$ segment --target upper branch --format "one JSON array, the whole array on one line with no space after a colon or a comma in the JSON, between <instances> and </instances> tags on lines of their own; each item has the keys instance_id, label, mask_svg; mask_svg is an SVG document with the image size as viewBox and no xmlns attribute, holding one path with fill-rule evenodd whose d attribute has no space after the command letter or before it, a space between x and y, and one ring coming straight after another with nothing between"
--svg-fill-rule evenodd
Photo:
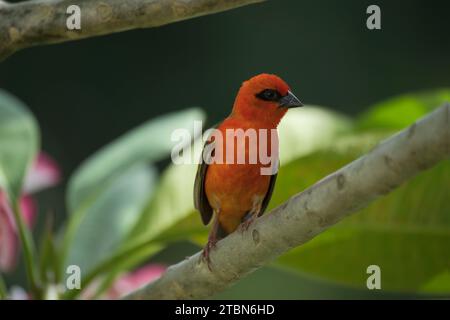
<instances>
[{"instance_id":1,"label":"upper branch","mask_svg":"<svg viewBox=\"0 0 450 320\"><path fill-rule=\"evenodd\" d=\"M20 49L32 46L74 40L138 28L146 28L159 26L191 18L223 11L254 3L261 2L265 0L125 0L33 0L12 4L0 0L0 61ZM78 5L81 10L81 30L68 30L66 26L67 8L72 5Z\"/></svg>"},{"instance_id":2,"label":"upper branch","mask_svg":"<svg viewBox=\"0 0 450 320\"><path fill-rule=\"evenodd\" d=\"M195 299L209 297L237 281L242 277L274 259L291 248L303 244L350 214L364 207L377 198L387 194L418 173L431 167L440 161L449 157L450 149L450 126L449 122L450 104L446 104L402 131L376 146L373 150L334 173L326 177L305 191L296 195L270 213L256 220L243 235L236 231L218 243L216 249L211 252L212 270L211 272L198 253L177 264L170 267L160 279L125 297L125 299Z\"/></svg>"}]
</instances>

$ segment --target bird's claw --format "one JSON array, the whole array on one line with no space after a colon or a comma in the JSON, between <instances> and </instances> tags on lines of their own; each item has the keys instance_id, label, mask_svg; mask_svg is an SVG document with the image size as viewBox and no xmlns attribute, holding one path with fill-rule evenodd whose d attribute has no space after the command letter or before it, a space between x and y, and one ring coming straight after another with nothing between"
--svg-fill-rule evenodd
<instances>
[{"instance_id":1,"label":"bird's claw","mask_svg":"<svg viewBox=\"0 0 450 320\"><path fill-rule=\"evenodd\" d=\"M248 218L248 219L241 223L240 228L241 233L248 230L250 226L254 221L256 219L256 215L252 215L252 216Z\"/></svg>"},{"instance_id":2,"label":"bird's claw","mask_svg":"<svg viewBox=\"0 0 450 320\"><path fill-rule=\"evenodd\" d=\"M205 261L207 265L209 270L212 271L210 256L210 252L216 245L217 241L215 241L209 240L203 250L202 255L203 260Z\"/></svg>"}]
</instances>

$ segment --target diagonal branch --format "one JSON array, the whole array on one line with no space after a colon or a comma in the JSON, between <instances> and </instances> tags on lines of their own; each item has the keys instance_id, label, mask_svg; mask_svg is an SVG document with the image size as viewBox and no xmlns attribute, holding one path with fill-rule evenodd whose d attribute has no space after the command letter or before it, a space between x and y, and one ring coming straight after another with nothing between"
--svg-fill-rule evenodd
<instances>
[{"instance_id":1,"label":"diagonal branch","mask_svg":"<svg viewBox=\"0 0 450 320\"><path fill-rule=\"evenodd\" d=\"M261 2L265 0L125 0L33 0L12 4L0 0L0 61L4 59L18 50L28 47L39 45L69 41L133 29L155 27L183 20L224 11L246 5ZM69 16L66 12L70 5L78 5L81 10L81 30L67 30L66 21Z\"/></svg>"},{"instance_id":2,"label":"diagonal branch","mask_svg":"<svg viewBox=\"0 0 450 320\"><path fill-rule=\"evenodd\" d=\"M441 107L402 131L383 142L365 155L323 179L305 191L296 195L270 213L260 218L244 233L235 232L218 243L216 250L211 251L212 272L201 259L198 253L175 265L171 266L160 279L128 295L124 299L194 299L211 297L261 266L273 260L283 253L296 246L303 244L350 214L366 206L375 199L387 194L418 173L432 167L440 161L448 158L450 154L450 125L449 120L450 104Z\"/></svg>"}]
</instances>

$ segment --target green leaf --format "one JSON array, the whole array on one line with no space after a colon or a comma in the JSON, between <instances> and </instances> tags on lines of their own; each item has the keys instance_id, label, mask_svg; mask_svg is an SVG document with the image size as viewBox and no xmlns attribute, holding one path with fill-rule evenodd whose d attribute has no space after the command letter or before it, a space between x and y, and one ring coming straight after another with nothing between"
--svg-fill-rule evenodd
<instances>
[{"instance_id":1,"label":"green leaf","mask_svg":"<svg viewBox=\"0 0 450 320\"><path fill-rule=\"evenodd\" d=\"M189 110L163 116L149 121L108 145L96 153L83 164L70 179L68 188L67 205L72 214L64 236L62 263L66 263L69 253L71 263L78 262L85 268L90 269L102 258L113 253L109 251L100 252L113 243L118 241L118 237L129 232L147 199L151 197L151 185L154 179L153 173L139 166L166 158L175 144L171 140L171 133L177 129L187 129L192 133L192 127L195 120L204 120L204 113L198 109ZM101 245L96 244L97 250L92 249L92 241L98 241L99 234L105 234ZM109 219L107 213L113 209L114 214L110 213ZM71 248L74 237L75 242Z\"/></svg>"},{"instance_id":2,"label":"green leaf","mask_svg":"<svg viewBox=\"0 0 450 320\"><path fill-rule=\"evenodd\" d=\"M416 93L411 93L398 96L374 105L361 115L357 123L357 127L364 130L371 129L382 130L391 129L389 130L401 129L411 124L424 115L450 101L450 89L441 89Z\"/></svg>"},{"instance_id":3,"label":"green leaf","mask_svg":"<svg viewBox=\"0 0 450 320\"><path fill-rule=\"evenodd\" d=\"M382 275L382 289L405 292L419 292L425 284L438 274L449 270L450 262L450 252L447 247L450 240L450 207L447 188L450 183L450 163L442 163L432 169L421 174L390 194L378 200L372 205L321 234L308 243L295 249L278 259L277 264L304 273L304 272L339 283L365 288L367 277L366 270L368 266L374 264L380 266ZM327 152L312 155L297 161L280 170L278 185L274 195L274 204L280 203L299 191L351 161L353 157L345 153Z\"/></svg>"},{"instance_id":4,"label":"green leaf","mask_svg":"<svg viewBox=\"0 0 450 320\"><path fill-rule=\"evenodd\" d=\"M118 178L113 185L112 185L100 195L92 205L87 208L84 217L75 233L73 243L69 251L67 265L73 265L74 264L79 266L83 272L88 272L99 263L107 258L117 250L122 243L125 237L136 222L153 191L154 185L156 178L156 170L149 166L143 165L139 165L129 169Z\"/></svg>"},{"instance_id":5,"label":"green leaf","mask_svg":"<svg viewBox=\"0 0 450 320\"><path fill-rule=\"evenodd\" d=\"M426 283L425 283L421 289L424 292L438 294L443 294L447 293L447 295L450 291L450 271L448 270L447 270L437 275L431 279Z\"/></svg>"},{"instance_id":6,"label":"green leaf","mask_svg":"<svg viewBox=\"0 0 450 320\"><path fill-rule=\"evenodd\" d=\"M9 196L11 203L15 203L20 195L22 188L22 184L28 168L37 153L39 137L38 128L35 119L23 103L5 91L0 90L0 188L5 189Z\"/></svg>"},{"instance_id":7,"label":"green leaf","mask_svg":"<svg viewBox=\"0 0 450 320\"><path fill-rule=\"evenodd\" d=\"M191 128L194 120L204 120L204 113L198 109L189 109L186 111L181 111L154 119L147 122L116 140L96 153L80 166L69 181L68 194L67 202L71 213L75 212L87 202L95 202L95 198L105 189L110 185L114 183L115 179L125 170L138 163L157 161L166 158L175 144L170 140L172 132L177 129L184 128Z\"/></svg>"},{"instance_id":8,"label":"green leaf","mask_svg":"<svg viewBox=\"0 0 450 320\"><path fill-rule=\"evenodd\" d=\"M8 292L6 284L1 273L0 274L0 300L3 300L7 298L8 294Z\"/></svg>"},{"instance_id":9,"label":"green leaf","mask_svg":"<svg viewBox=\"0 0 450 320\"><path fill-rule=\"evenodd\" d=\"M120 249L112 255L97 265L82 278L82 284L84 288L88 288L92 281L102 275L106 274L109 279L116 276L120 271L127 270L132 268L159 251L164 247L156 242L151 241L149 242L139 243ZM63 299L75 299L81 291L71 290L73 291L68 291L63 295ZM102 290L108 288L104 287Z\"/></svg>"},{"instance_id":10,"label":"green leaf","mask_svg":"<svg viewBox=\"0 0 450 320\"><path fill-rule=\"evenodd\" d=\"M316 106L306 106L302 108L289 110L280 123L278 130L279 134L280 156L281 165L286 165L291 161L303 156L307 155L315 151L326 148L333 145L337 136L350 132L352 129L352 123L350 119L343 115L325 108Z\"/></svg>"},{"instance_id":11,"label":"green leaf","mask_svg":"<svg viewBox=\"0 0 450 320\"><path fill-rule=\"evenodd\" d=\"M61 276L58 269L58 258L57 254L56 245L53 232L53 219L51 216L47 216L46 224L43 232L41 236L39 247L39 252L40 278L44 285L53 285L61 280Z\"/></svg>"},{"instance_id":12,"label":"green leaf","mask_svg":"<svg viewBox=\"0 0 450 320\"><path fill-rule=\"evenodd\" d=\"M181 164L179 165L170 165L168 169L164 172L153 198L149 202L135 227L130 234L129 243L148 241L156 238L187 216L194 210L193 203L193 187L197 166L196 164Z\"/></svg>"}]
</instances>

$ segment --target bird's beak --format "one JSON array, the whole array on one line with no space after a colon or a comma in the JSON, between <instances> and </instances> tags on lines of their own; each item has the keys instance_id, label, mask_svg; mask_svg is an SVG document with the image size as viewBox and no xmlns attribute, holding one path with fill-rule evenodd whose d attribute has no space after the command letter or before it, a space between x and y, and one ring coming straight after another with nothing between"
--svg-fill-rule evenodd
<instances>
[{"instance_id":1,"label":"bird's beak","mask_svg":"<svg viewBox=\"0 0 450 320\"><path fill-rule=\"evenodd\" d=\"M281 107L289 108L302 107L303 105L303 103L290 91L288 91L288 94L283 97L279 100L280 106Z\"/></svg>"}]
</instances>

